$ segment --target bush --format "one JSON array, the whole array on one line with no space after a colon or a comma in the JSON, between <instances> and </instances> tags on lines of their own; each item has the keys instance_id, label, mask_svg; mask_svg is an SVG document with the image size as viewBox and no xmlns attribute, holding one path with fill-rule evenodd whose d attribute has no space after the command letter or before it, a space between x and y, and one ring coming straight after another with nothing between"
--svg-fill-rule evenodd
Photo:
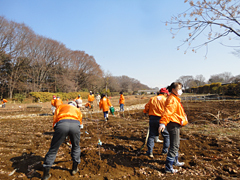
<instances>
[{"instance_id":1,"label":"bush","mask_svg":"<svg viewBox=\"0 0 240 180\"><path fill-rule=\"evenodd\" d=\"M76 92L64 93L60 92L56 93L42 92L32 92L28 93L34 98L35 98L35 102L39 101L38 100L38 99L42 102L44 102L51 101L53 96L53 95L58 96L63 100L72 100L74 99L80 94L83 99L87 99L88 98L88 94L90 93L86 92Z\"/></svg>"},{"instance_id":2,"label":"bush","mask_svg":"<svg viewBox=\"0 0 240 180\"><path fill-rule=\"evenodd\" d=\"M16 101L18 101L22 103L25 99L26 97L26 95L24 94L16 93L18 94L14 94L14 98L12 98Z\"/></svg>"}]
</instances>

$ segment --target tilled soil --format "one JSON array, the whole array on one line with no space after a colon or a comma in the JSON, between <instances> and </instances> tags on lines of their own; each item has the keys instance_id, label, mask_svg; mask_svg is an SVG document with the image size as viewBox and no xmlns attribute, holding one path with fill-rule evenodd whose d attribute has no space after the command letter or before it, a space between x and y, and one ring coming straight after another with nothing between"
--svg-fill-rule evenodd
<instances>
[{"instance_id":1,"label":"tilled soil","mask_svg":"<svg viewBox=\"0 0 240 180\"><path fill-rule=\"evenodd\" d=\"M72 165L71 158L71 148L65 143L60 147L54 164L50 172L52 175L51 179L97 179L101 180L114 179L219 179L240 179L240 142L239 131L240 123L238 117L240 101L208 101L206 102L193 102L183 103L186 112L190 123L181 129L181 140L179 153L180 157L179 160L185 162L185 166L178 168L179 173L175 174L166 174L164 170L166 155L161 155L162 144L156 143L154 149L154 158L152 159L145 155L147 149L146 146L140 151L141 147L145 141L148 125L148 117L144 116L141 110L137 110L125 111L124 116L116 111L115 116L110 116L109 121L105 122L102 114L89 114L83 119L84 127L81 133L81 162L79 166L80 171L74 176L70 174ZM30 115L23 118L3 119L0 122L0 179L40 179L42 175L42 165L45 155L48 151L53 133L51 116L34 116ZM213 115L217 115L220 110L219 125ZM0 112L2 116L8 116L7 112ZM103 144L98 146L99 139ZM21 112L26 114L31 112ZM212 115L206 114L207 113L212 113ZM14 117L14 113L10 114Z\"/></svg>"}]
</instances>

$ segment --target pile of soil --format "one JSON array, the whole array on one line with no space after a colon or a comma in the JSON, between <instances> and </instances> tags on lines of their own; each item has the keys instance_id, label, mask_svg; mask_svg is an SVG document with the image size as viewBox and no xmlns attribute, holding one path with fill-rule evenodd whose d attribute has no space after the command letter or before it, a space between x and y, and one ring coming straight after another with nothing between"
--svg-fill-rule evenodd
<instances>
[{"instance_id":1,"label":"pile of soil","mask_svg":"<svg viewBox=\"0 0 240 180\"><path fill-rule=\"evenodd\" d=\"M239 108L240 102L236 101L228 101L222 102L209 101L205 102L200 102L182 103L190 121L189 125L181 129L181 140L179 153L180 157L179 160L185 162L185 166L178 168L179 173L175 174L166 174L164 170L165 165L166 155L161 155L162 144L156 143L154 149L154 158L152 159L145 155L147 149L146 145L141 152L140 149L145 140L148 126L148 118L139 110L129 111L125 111L125 114L116 112L114 116L110 116L109 121L105 122L102 114L90 114L83 120L84 128L81 132L81 162L79 166L80 171L75 176L71 176L70 172L72 167L71 156L71 148L65 143L60 147L54 164L50 172L52 175L52 179L97 179L101 180L120 179L207 179L236 179L240 178L240 140L239 133L234 134L233 132L238 132L240 123L238 119L232 119L233 115L239 113ZM22 119L4 119L0 121L0 175L1 179L40 179L42 175L42 165L45 155L49 149L53 133L51 116L38 116ZM221 110L221 121L220 125L212 123L215 117L203 114L207 112L215 115ZM206 124L191 123L199 119L204 119L210 122ZM98 145L99 139L102 143L101 147ZM1 112L2 117L8 114ZM230 132L223 135L222 132ZM12 112L13 115L18 112ZM217 133L220 128L221 132Z\"/></svg>"}]
</instances>

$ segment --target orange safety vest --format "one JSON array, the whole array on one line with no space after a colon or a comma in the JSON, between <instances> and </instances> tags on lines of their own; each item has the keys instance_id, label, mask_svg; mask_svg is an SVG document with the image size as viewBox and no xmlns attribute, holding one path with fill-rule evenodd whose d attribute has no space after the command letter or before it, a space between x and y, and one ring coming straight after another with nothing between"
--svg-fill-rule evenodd
<instances>
[{"instance_id":1,"label":"orange safety vest","mask_svg":"<svg viewBox=\"0 0 240 180\"><path fill-rule=\"evenodd\" d=\"M164 95L160 94L157 96L153 96L155 97L150 98L149 102L145 105L144 113L148 113L149 117L150 115L157 116L161 117L162 112L163 114L165 104L166 98Z\"/></svg>"},{"instance_id":2,"label":"orange safety vest","mask_svg":"<svg viewBox=\"0 0 240 180\"><path fill-rule=\"evenodd\" d=\"M167 125L170 121L173 122L177 123L181 125L186 125L188 123L186 114L185 113L182 105L180 101L181 101L181 99L172 93L171 93L169 97L167 99L165 105L164 111L161 116L160 123L163 124Z\"/></svg>"},{"instance_id":3,"label":"orange safety vest","mask_svg":"<svg viewBox=\"0 0 240 180\"><path fill-rule=\"evenodd\" d=\"M109 99L105 97L104 97L100 100L99 105L100 110L103 109L103 112L108 111L109 111L109 106L113 106L112 105Z\"/></svg>"},{"instance_id":4,"label":"orange safety vest","mask_svg":"<svg viewBox=\"0 0 240 180\"><path fill-rule=\"evenodd\" d=\"M74 106L66 104L65 104L58 106L58 109L56 109L53 119L53 128L55 124L60 121L64 119L67 119L76 120L80 122L81 125L82 123L82 114L79 108L77 108Z\"/></svg>"},{"instance_id":5,"label":"orange safety vest","mask_svg":"<svg viewBox=\"0 0 240 180\"><path fill-rule=\"evenodd\" d=\"M119 104L124 104L125 103L125 99L123 95L123 94L120 95Z\"/></svg>"},{"instance_id":6,"label":"orange safety vest","mask_svg":"<svg viewBox=\"0 0 240 180\"><path fill-rule=\"evenodd\" d=\"M63 104L63 103L61 99L57 99L54 101L54 105L57 109L58 107L59 106Z\"/></svg>"}]
</instances>

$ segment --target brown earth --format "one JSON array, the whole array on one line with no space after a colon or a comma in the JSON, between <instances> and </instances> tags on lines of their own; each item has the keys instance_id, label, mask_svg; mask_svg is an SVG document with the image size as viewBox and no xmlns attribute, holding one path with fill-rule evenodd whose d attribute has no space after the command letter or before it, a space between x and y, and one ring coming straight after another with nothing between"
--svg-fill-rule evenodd
<instances>
[{"instance_id":1,"label":"brown earth","mask_svg":"<svg viewBox=\"0 0 240 180\"><path fill-rule=\"evenodd\" d=\"M190 123L181 129L181 140L179 152L180 156L179 160L185 162L185 167L177 168L180 172L176 174L165 174L164 167L166 156L161 155L162 144L155 144L154 151L154 160L144 155L147 149L145 145L142 152L140 149L145 140L148 126L148 117L144 116L141 110L125 111L125 116L116 112L115 117L111 116L108 122L103 121L103 114L89 114L83 119L84 127L81 136L81 162L79 166L80 170L75 176L71 176L70 172L72 164L70 155L71 149L66 143L62 144L58 152L55 163L50 171L52 175L52 179L97 179L101 180L120 179L225 179L240 179L240 144L239 129L240 125L239 114L240 101L207 101L205 102L185 102L183 105L188 116ZM49 108L39 112L23 110L13 111L10 109L1 109L0 132L0 179L40 179L43 173L42 168L43 159L49 148L53 133L52 124L52 116L32 116L40 113L49 112ZM216 118L212 115L217 115L220 110L219 125L216 124ZM97 146L100 138L103 146ZM19 114L30 115L18 118ZM10 114L12 118L7 118Z\"/></svg>"}]
</instances>

